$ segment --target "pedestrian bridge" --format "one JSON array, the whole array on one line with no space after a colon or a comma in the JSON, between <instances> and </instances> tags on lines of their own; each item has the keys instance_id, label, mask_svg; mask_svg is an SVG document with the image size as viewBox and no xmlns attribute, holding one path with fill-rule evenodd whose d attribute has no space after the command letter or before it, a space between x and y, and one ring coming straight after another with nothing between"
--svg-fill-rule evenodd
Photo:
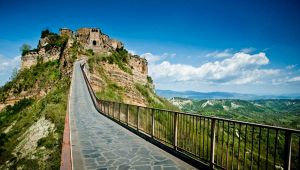
<instances>
[{"instance_id":1,"label":"pedestrian bridge","mask_svg":"<svg viewBox=\"0 0 300 170\"><path fill-rule=\"evenodd\" d=\"M164 169L300 169L300 131L296 130L226 119L171 111L100 100L95 96L84 70L84 65L81 61L77 61L74 65L72 80L69 99L69 107L66 119L66 126L64 136L64 145L62 153L62 160L61 169L151 169L155 170ZM67 146L70 141L70 147Z\"/></svg>"}]
</instances>

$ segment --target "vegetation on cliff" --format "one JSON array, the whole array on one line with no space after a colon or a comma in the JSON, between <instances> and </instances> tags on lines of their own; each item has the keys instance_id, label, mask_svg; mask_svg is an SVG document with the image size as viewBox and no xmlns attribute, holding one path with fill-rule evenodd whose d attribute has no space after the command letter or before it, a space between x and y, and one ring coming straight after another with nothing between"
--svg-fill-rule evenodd
<instances>
[{"instance_id":1,"label":"vegetation on cliff","mask_svg":"<svg viewBox=\"0 0 300 170\"><path fill-rule=\"evenodd\" d=\"M0 151L0 164L7 166L11 165L10 168L22 167L26 169L58 169L60 164L60 155L65 115L67 103L67 94L70 82L70 79L61 75L59 71L59 62L57 61L40 64L28 69L21 71L15 79L5 85L0 95L5 96L8 91L11 90L15 93L18 93L24 90L32 90L36 88L40 90L47 88L50 88L46 95L42 97L26 98L22 99L12 106L8 106L0 112L0 128L2 145ZM31 142L25 140L28 136L22 134L43 117L54 125L54 128L49 128L46 136L41 136L43 137L37 140L37 148L31 148L32 149L29 153L23 150L27 147L22 146L22 142L26 143Z\"/></svg>"},{"instance_id":2,"label":"vegetation on cliff","mask_svg":"<svg viewBox=\"0 0 300 170\"><path fill-rule=\"evenodd\" d=\"M25 69L17 73L16 77L10 81L5 84L4 86L0 87L0 100L1 102L5 102L8 97L12 95L16 97L21 95L21 93L35 94L43 90L47 90L52 88L62 77L62 75L59 68L59 62L57 59L56 61L44 63L39 63L35 66L29 69Z\"/></svg>"},{"instance_id":3,"label":"vegetation on cliff","mask_svg":"<svg viewBox=\"0 0 300 170\"><path fill-rule=\"evenodd\" d=\"M92 51L89 50L88 49L86 54L89 56L88 63L91 69L92 71L93 69L95 64L100 64L100 62L106 62L110 64L114 64L118 66L120 69L129 74L132 75L132 68L131 68L128 66L129 54L126 49L120 49L122 50L112 51L111 54L99 53L101 54L96 54Z\"/></svg>"},{"instance_id":4,"label":"vegetation on cliff","mask_svg":"<svg viewBox=\"0 0 300 170\"><path fill-rule=\"evenodd\" d=\"M56 60L45 62L41 59L37 57L37 64L29 68L25 68L16 73L9 82L0 88L0 103L5 103L9 101L16 101L15 105L8 105L0 111L0 169L53 169L59 169L60 165L60 157L65 116L67 104L67 98L70 81L68 74L69 70L66 70L65 65L62 60ZM62 36L52 33L48 30L42 31L42 38L48 38L50 43L46 46L50 49L58 47L65 48L67 41L67 37ZM29 46L23 46L22 56L31 51ZM64 53L62 49L61 54Z\"/></svg>"}]
</instances>

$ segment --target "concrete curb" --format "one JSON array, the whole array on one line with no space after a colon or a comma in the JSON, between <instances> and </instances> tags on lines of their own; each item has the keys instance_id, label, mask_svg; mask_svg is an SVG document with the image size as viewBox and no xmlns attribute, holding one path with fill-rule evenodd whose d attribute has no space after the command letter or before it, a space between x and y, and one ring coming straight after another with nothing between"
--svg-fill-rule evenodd
<instances>
[{"instance_id":1,"label":"concrete curb","mask_svg":"<svg viewBox=\"0 0 300 170\"><path fill-rule=\"evenodd\" d=\"M73 70L70 87L68 97L68 102L66 114L65 119L65 125L63 137L62 151L61 154L61 163L60 170L71 170L73 169L72 158L71 140L70 125L70 101L72 90L72 84L74 76L74 67Z\"/></svg>"}]
</instances>

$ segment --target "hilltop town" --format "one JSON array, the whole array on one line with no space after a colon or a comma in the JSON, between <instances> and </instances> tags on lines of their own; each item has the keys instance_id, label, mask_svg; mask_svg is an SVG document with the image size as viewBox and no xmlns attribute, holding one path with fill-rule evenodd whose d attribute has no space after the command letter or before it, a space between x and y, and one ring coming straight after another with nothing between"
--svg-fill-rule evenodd
<instances>
[{"instance_id":1,"label":"hilltop town","mask_svg":"<svg viewBox=\"0 0 300 170\"><path fill-rule=\"evenodd\" d=\"M125 46L119 41L112 39L107 35L101 32L100 28L81 28L74 32L70 29L66 28L61 28L58 35L47 30L45 30L41 37L41 39L39 40L37 49L32 50L22 56L22 60L21 69L25 68L29 68L32 66L37 64L38 58L43 59L44 62L56 60L60 58L62 54L65 43L66 43L67 47L71 47L75 40L77 42L85 49L90 49L94 52L107 52L121 49ZM59 36L62 37L61 44L57 43L58 44L53 44L55 40L59 39Z\"/></svg>"}]
</instances>

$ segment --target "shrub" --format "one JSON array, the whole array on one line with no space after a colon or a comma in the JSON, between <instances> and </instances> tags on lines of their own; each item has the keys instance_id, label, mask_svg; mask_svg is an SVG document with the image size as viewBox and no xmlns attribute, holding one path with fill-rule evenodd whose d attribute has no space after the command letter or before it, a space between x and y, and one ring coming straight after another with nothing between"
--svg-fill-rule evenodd
<instances>
[{"instance_id":1,"label":"shrub","mask_svg":"<svg viewBox=\"0 0 300 170\"><path fill-rule=\"evenodd\" d=\"M56 34L52 34L54 35L50 35L48 36L49 40L48 44L45 46L45 50L48 51L53 48L56 47L61 47L59 48L64 49L66 45L68 38L64 36L60 36Z\"/></svg>"},{"instance_id":2,"label":"shrub","mask_svg":"<svg viewBox=\"0 0 300 170\"><path fill-rule=\"evenodd\" d=\"M22 56L23 56L30 52L31 48L31 46L27 44L23 44L20 48L20 50L22 54Z\"/></svg>"},{"instance_id":3,"label":"shrub","mask_svg":"<svg viewBox=\"0 0 300 170\"><path fill-rule=\"evenodd\" d=\"M50 35L57 35L57 34L52 32L48 29L44 29L46 30L42 30L41 34L41 38L44 38Z\"/></svg>"},{"instance_id":4,"label":"shrub","mask_svg":"<svg viewBox=\"0 0 300 170\"><path fill-rule=\"evenodd\" d=\"M25 98L17 102L12 106L8 105L5 110L8 114L14 114L21 111L22 110L28 106L32 104L33 100L34 99L28 98L30 99Z\"/></svg>"},{"instance_id":5,"label":"shrub","mask_svg":"<svg viewBox=\"0 0 300 170\"><path fill-rule=\"evenodd\" d=\"M149 76L147 76L147 79L148 83L152 84L153 82L152 78Z\"/></svg>"},{"instance_id":6,"label":"shrub","mask_svg":"<svg viewBox=\"0 0 300 170\"><path fill-rule=\"evenodd\" d=\"M94 49L88 49L87 48L86 53L88 56L93 56L95 54L93 50Z\"/></svg>"}]
</instances>

